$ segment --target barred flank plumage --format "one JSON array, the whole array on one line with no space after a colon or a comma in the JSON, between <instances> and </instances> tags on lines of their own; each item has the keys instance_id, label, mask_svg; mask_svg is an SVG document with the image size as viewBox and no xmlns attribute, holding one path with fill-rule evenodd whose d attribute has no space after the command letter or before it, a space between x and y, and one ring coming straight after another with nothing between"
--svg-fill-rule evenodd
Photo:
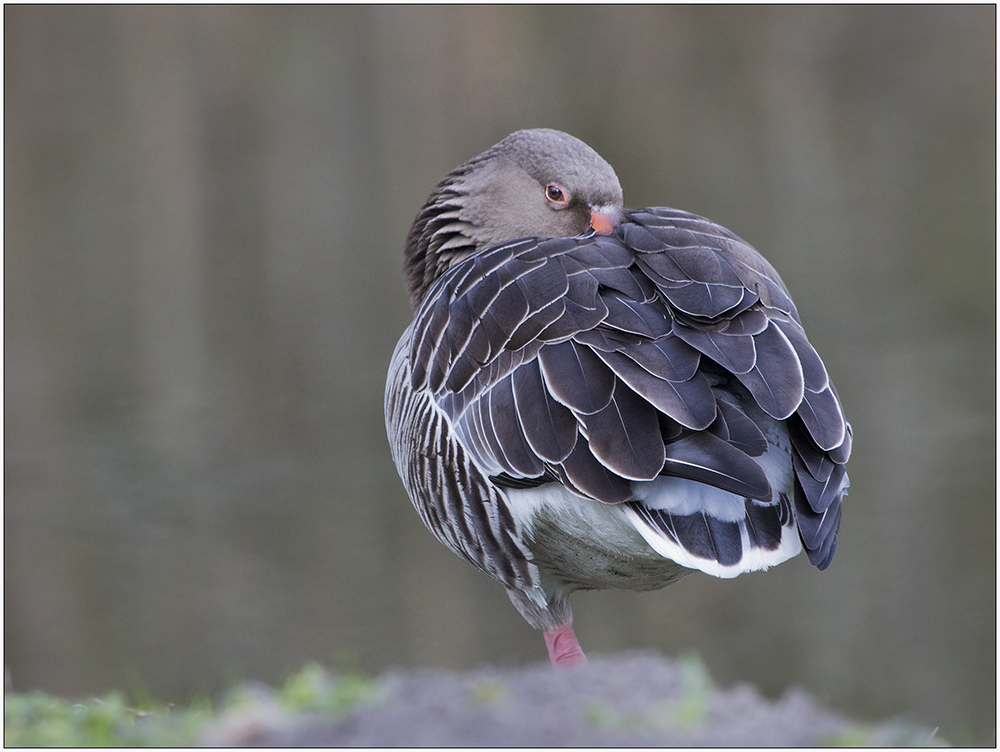
<instances>
[{"instance_id":1,"label":"barred flank plumage","mask_svg":"<svg viewBox=\"0 0 1000 752\"><path fill-rule=\"evenodd\" d=\"M434 408L427 393L407 389L410 376L404 334L393 355L387 381L385 411L393 458L400 472L404 485L425 525L444 545L508 587L529 591L537 588L538 576L515 523L495 486L468 459L467 454L454 437L445 415Z\"/></svg>"}]
</instances>

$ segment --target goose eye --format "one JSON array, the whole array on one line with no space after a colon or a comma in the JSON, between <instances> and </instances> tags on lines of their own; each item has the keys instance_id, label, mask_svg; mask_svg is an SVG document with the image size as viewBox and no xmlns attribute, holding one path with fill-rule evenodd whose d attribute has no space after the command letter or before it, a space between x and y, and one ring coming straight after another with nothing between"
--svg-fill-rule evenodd
<instances>
[{"instance_id":1,"label":"goose eye","mask_svg":"<svg viewBox=\"0 0 1000 752\"><path fill-rule=\"evenodd\" d=\"M564 190L559 184L551 183L545 186L545 194L547 199L552 203L560 206L564 206L568 203L568 199Z\"/></svg>"}]
</instances>

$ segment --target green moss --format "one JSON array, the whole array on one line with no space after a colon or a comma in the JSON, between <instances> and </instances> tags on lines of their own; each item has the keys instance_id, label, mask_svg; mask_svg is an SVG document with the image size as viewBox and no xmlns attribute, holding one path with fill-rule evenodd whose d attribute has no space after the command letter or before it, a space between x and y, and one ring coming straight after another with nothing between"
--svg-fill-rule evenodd
<instances>
[{"instance_id":1,"label":"green moss","mask_svg":"<svg viewBox=\"0 0 1000 752\"><path fill-rule=\"evenodd\" d=\"M504 700L507 696L507 690L506 686L499 682L489 681L483 681L475 685L471 690L472 699L478 704L487 705L495 704Z\"/></svg>"},{"instance_id":2,"label":"green moss","mask_svg":"<svg viewBox=\"0 0 1000 752\"><path fill-rule=\"evenodd\" d=\"M677 726L688 727L697 726L704 722L708 715L712 694L712 684L707 671L699 656L691 653L680 656L678 663L681 682L681 698L675 702L669 712L671 718Z\"/></svg>"},{"instance_id":3,"label":"green moss","mask_svg":"<svg viewBox=\"0 0 1000 752\"><path fill-rule=\"evenodd\" d=\"M584 710L584 718L587 723L596 728L607 731L617 731L629 733L642 733L646 727L645 719L638 712L624 711L602 704L590 704Z\"/></svg>"},{"instance_id":4,"label":"green moss","mask_svg":"<svg viewBox=\"0 0 1000 752\"><path fill-rule=\"evenodd\" d=\"M23 694L5 694L5 721L4 738L5 746L84 747L119 746L178 746L192 743L200 729L212 715L208 703L197 703L186 710L176 710L165 706L140 708L130 707L120 693L111 693L103 697L77 701L66 701L41 692Z\"/></svg>"},{"instance_id":5,"label":"green moss","mask_svg":"<svg viewBox=\"0 0 1000 752\"><path fill-rule=\"evenodd\" d=\"M79 700L65 700L40 692L5 694L4 744L9 747L169 747L193 745L210 721L218 718L209 700L200 700L183 709L147 701L140 708L129 704L121 693L113 692L104 697ZM361 703L371 701L375 694L373 680L355 675L332 676L315 664L311 664L287 679L283 686L275 692L261 685L246 683L229 692L221 708L223 712L238 708L252 709L263 701L274 702L289 715L299 713L343 714Z\"/></svg>"},{"instance_id":6,"label":"green moss","mask_svg":"<svg viewBox=\"0 0 1000 752\"><path fill-rule=\"evenodd\" d=\"M278 705L287 710L297 712L319 712L337 714L345 713L359 704L372 700L375 694L374 681L370 678L354 675L331 675L316 663L308 664L301 672L290 677L278 692Z\"/></svg>"},{"instance_id":7,"label":"green moss","mask_svg":"<svg viewBox=\"0 0 1000 752\"><path fill-rule=\"evenodd\" d=\"M679 728L692 729L702 725L707 719L711 705L713 686L708 673L700 657L694 654L684 654L678 660L678 668L680 683L679 697L663 699L653 704L649 712L652 724L661 729L675 729Z\"/></svg>"},{"instance_id":8,"label":"green moss","mask_svg":"<svg viewBox=\"0 0 1000 752\"><path fill-rule=\"evenodd\" d=\"M708 716L713 690L711 680L700 658L693 654L687 654L678 659L678 667L680 683L679 696L654 701L644 713L626 712L598 703L589 704L584 710L584 719L590 725L598 729L641 733L652 729L671 730L682 728L691 729L704 723Z\"/></svg>"},{"instance_id":9,"label":"green moss","mask_svg":"<svg viewBox=\"0 0 1000 752\"><path fill-rule=\"evenodd\" d=\"M820 740L819 746L836 747L866 748L877 747L940 747L949 746L949 742L937 735L937 729L931 729L903 720L891 720L877 726L853 725L843 732L834 736Z\"/></svg>"}]
</instances>

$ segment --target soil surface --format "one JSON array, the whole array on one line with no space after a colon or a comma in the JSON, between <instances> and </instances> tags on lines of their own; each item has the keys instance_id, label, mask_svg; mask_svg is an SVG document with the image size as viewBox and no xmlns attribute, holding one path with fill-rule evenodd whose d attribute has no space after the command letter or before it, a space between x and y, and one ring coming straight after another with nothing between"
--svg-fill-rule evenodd
<instances>
[{"instance_id":1,"label":"soil surface","mask_svg":"<svg viewBox=\"0 0 1000 752\"><path fill-rule=\"evenodd\" d=\"M800 689L791 689L777 700L769 700L748 684L717 689L698 660L669 660L657 654L644 652L592 658L584 667L555 671L547 663L514 669L487 668L461 673L434 670L390 671L375 679L370 694L348 709L332 715L292 714L282 710L265 688L251 704L227 712L202 736L201 744L228 746L431 746L435 747L570 746L805 746L856 745L868 746L941 745L931 730L896 720L873 726L856 723L828 709Z\"/></svg>"}]
</instances>

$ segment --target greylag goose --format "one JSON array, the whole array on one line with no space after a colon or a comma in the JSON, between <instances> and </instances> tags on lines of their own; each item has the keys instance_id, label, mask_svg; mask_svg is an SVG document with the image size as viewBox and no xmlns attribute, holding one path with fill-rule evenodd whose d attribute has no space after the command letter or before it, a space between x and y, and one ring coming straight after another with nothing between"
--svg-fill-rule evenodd
<instances>
[{"instance_id":1,"label":"greylag goose","mask_svg":"<svg viewBox=\"0 0 1000 752\"><path fill-rule=\"evenodd\" d=\"M834 557L853 434L823 363L807 339L795 306L777 272L759 253L731 232L700 216L668 208L625 209L619 181L611 166L585 143L558 130L520 130L446 175L419 211L405 244L405 271L415 317L394 348L386 385L385 414L391 453L408 495L426 527L447 547L502 584L527 623L543 631L552 664L573 666L586 660L571 625L570 593L579 589L622 588L640 591L660 588L695 570L726 578L780 564L805 548L810 563L824 570Z\"/></svg>"}]
</instances>

